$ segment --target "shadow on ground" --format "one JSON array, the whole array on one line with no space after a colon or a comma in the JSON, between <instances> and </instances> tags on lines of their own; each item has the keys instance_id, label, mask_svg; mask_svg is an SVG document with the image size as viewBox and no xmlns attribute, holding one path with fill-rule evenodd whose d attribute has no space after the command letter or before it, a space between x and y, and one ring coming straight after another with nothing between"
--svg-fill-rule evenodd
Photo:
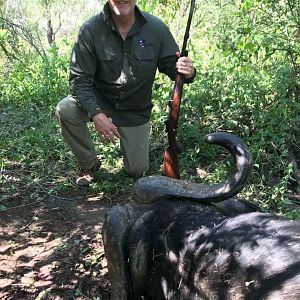
<instances>
[{"instance_id":1,"label":"shadow on ground","mask_svg":"<svg viewBox=\"0 0 300 300\"><path fill-rule=\"evenodd\" d=\"M1 182L0 188L3 193L1 197L0 224L0 299L4 300L13 299L17 300L36 299L40 300L57 299L109 299L110 287L107 271L107 266L101 236L102 224L106 209L114 204L119 203L128 199L126 195L119 195L114 199L101 193L94 192L90 189L79 189L75 187L70 187L59 192L47 193L51 188L48 183L39 182L29 185L26 179L26 173L21 170L19 166L11 166L9 170L3 173L4 178ZM14 173L12 169L20 171ZM40 189L34 189L37 185ZM7 189L9 184L11 190Z\"/></svg>"}]
</instances>

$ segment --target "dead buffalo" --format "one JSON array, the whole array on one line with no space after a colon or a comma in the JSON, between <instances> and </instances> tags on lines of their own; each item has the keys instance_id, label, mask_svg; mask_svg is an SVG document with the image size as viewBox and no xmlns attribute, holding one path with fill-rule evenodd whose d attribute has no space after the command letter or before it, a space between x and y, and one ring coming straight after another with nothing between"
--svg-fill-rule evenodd
<instances>
[{"instance_id":1,"label":"dead buffalo","mask_svg":"<svg viewBox=\"0 0 300 300\"><path fill-rule=\"evenodd\" d=\"M103 227L103 237L111 284L111 300L140 299L191 299L216 300L237 299L300 300L300 222L289 220L265 213L259 212L255 206L247 202L232 198L243 188L247 181L251 166L251 157L245 144L236 136L226 133L216 133L207 136L207 142L223 146L231 152L235 162L233 170L227 180L219 184L211 185L199 185L160 176L150 176L138 180L134 187L134 201L123 206L116 206L108 211Z\"/></svg>"}]
</instances>

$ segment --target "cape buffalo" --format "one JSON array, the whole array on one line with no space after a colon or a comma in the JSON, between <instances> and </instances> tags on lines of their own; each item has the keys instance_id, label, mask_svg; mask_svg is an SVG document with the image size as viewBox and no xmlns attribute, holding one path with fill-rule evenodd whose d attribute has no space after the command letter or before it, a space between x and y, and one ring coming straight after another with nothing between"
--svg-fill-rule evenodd
<instances>
[{"instance_id":1,"label":"cape buffalo","mask_svg":"<svg viewBox=\"0 0 300 300\"><path fill-rule=\"evenodd\" d=\"M300 222L289 220L269 214L260 212L258 208L250 203L233 198L245 185L249 176L251 167L251 157L247 147L238 137L228 133L214 133L206 137L207 142L225 147L233 156L235 163L228 179L217 185L200 185L161 176L150 176L138 180L134 187L134 200L122 206L116 206L108 211L103 227L103 237L111 284L111 300L140 299L192 299L215 300L237 299L300 300Z\"/></svg>"}]
</instances>

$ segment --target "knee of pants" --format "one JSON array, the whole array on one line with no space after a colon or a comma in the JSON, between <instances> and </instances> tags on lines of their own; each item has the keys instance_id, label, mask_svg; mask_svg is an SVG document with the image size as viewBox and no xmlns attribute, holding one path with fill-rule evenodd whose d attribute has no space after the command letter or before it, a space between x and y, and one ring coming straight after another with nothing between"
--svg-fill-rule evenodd
<instances>
[{"instance_id":1,"label":"knee of pants","mask_svg":"<svg viewBox=\"0 0 300 300\"><path fill-rule=\"evenodd\" d=\"M134 178L139 178L144 176L148 170L149 166L137 166L135 167L130 168L128 167L127 166L126 171L128 175Z\"/></svg>"},{"instance_id":2,"label":"knee of pants","mask_svg":"<svg viewBox=\"0 0 300 300\"><path fill-rule=\"evenodd\" d=\"M85 113L81 110L76 101L70 96L68 96L60 101L57 106L56 109L55 114L58 120L74 122L77 120L81 120L86 118L82 115Z\"/></svg>"}]
</instances>

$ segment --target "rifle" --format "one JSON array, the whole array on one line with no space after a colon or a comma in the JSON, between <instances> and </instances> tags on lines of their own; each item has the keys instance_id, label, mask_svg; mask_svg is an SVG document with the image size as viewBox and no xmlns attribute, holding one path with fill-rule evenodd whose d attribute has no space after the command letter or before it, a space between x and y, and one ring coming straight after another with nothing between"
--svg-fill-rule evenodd
<instances>
[{"instance_id":1,"label":"rifle","mask_svg":"<svg viewBox=\"0 0 300 300\"><path fill-rule=\"evenodd\" d=\"M180 107L183 87L184 81L184 75L177 72L175 79L175 82L171 99L169 102L169 107L170 107L168 119L166 122L166 130L168 138L168 147L165 151L163 161L163 175L173 178L180 179L179 166L178 156L182 151L181 146L177 143L176 138ZM186 50L193 13L195 5L195 0L191 0L190 10L185 33L181 52L181 56L188 56L188 51Z\"/></svg>"}]
</instances>

